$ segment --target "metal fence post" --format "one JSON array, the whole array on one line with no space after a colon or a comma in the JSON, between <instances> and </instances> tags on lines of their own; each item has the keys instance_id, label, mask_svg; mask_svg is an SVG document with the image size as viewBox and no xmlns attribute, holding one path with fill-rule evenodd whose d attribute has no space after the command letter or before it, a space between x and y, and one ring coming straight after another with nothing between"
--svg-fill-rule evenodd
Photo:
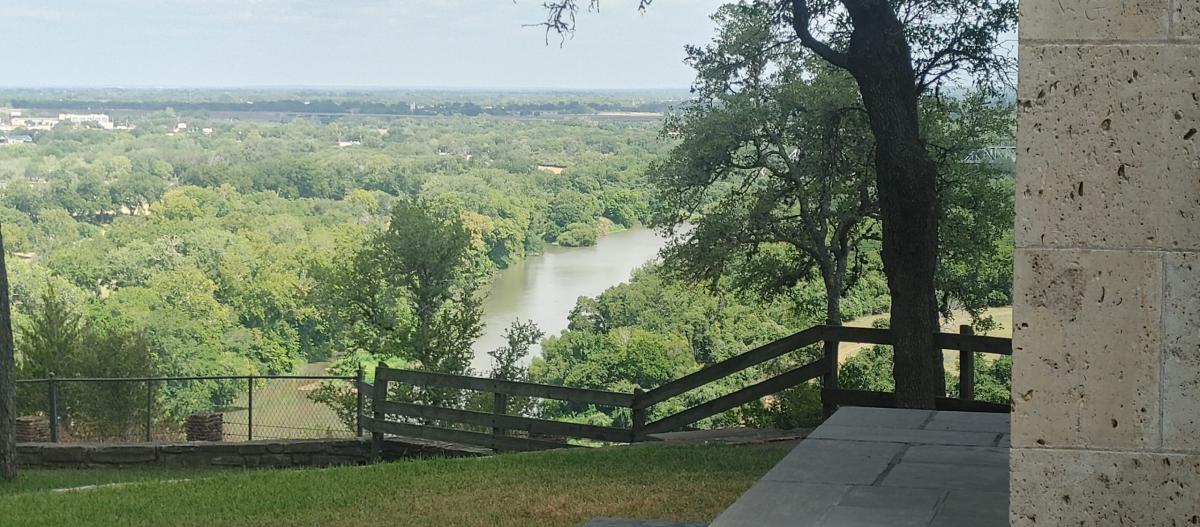
<instances>
[{"instance_id":1,"label":"metal fence post","mask_svg":"<svg viewBox=\"0 0 1200 527\"><path fill-rule=\"evenodd\" d=\"M54 373L52 371L49 375L48 392L48 413L50 429L50 440L56 444L59 440L58 413L58 382Z\"/></svg>"},{"instance_id":2,"label":"metal fence post","mask_svg":"<svg viewBox=\"0 0 1200 527\"><path fill-rule=\"evenodd\" d=\"M356 395L356 437L363 437L363 425L364 395L362 388L365 378L364 368L360 364L356 372L354 387Z\"/></svg>"},{"instance_id":3,"label":"metal fence post","mask_svg":"<svg viewBox=\"0 0 1200 527\"><path fill-rule=\"evenodd\" d=\"M151 442L152 438L152 431L153 419L152 415L153 409L153 391L154 381L146 381L146 388L145 413L145 442Z\"/></svg>"},{"instance_id":4,"label":"metal fence post","mask_svg":"<svg viewBox=\"0 0 1200 527\"><path fill-rule=\"evenodd\" d=\"M248 384L247 415L247 441L253 441L253 418L254 384L254 376L248 376L247 379Z\"/></svg>"},{"instance_id":5,"label":"metal fence post","mask_svg":"<svg viewBox=\"0 0 1200 527\"><path fill-rule=\"evenodd\" d=\"M969 346L964 343L961 347L959 361L960 370L959 389L959 398L965 400L973 400L975 396L974 359L974 353ZM960 325L960 334L967 336L974 335L973 327L969 325Z\"/></svg>"}]
</instances>

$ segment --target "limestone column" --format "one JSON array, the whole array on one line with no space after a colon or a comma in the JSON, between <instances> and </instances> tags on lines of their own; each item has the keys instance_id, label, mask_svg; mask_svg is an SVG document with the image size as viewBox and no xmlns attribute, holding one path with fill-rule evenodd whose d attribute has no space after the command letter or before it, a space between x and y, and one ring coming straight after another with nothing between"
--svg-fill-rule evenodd
<instances>
[{"instance_id":1,"label":"limestone column","mask_svg":"<svg viewBox=\"0 0 1200 527\"><path fill-rule=\"evenodd\" d=\"M1021 0L1015 280L1011 523L1019 526L1094 525L1200 526L1200 134L1200 0Z\"/></svg>"}]
</instances>

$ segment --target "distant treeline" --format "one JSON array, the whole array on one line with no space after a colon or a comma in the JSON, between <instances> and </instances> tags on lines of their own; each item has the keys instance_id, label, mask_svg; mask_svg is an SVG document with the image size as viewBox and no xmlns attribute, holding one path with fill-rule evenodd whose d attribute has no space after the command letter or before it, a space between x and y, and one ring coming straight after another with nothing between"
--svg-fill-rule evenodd
<instances>
[{"instance_id":1,"label":"distant treeline","mask_svg":"<svg viewBox=\"0 0 1200 527\"><path fill-rule=\"evenodd\" d=\"M639 103L590 101L522 102L511 102L493 105L482 105L471 102L412 103L404 101L389 102L320 100L277 100L232 102L228 101L132 101L13 99L10 106L15 108L82 111L92 112L97 111L126 110L152 112L172 109L179 111L306 113L333 114L425 115L430 116L471 116L484 115L507 116L534 116L542 114L590 114L602 112L666 112L673 104L668 101L643 102Z\"/></svg>"}]
</instances>

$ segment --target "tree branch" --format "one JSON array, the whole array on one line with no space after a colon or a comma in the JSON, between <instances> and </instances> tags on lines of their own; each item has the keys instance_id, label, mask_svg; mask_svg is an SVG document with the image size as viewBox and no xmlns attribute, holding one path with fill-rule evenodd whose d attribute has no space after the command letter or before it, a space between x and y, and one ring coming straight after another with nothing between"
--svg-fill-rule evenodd
<instances>
[{"instance_id":1,"label":"tree branch","mask_svg":"<svg viewBox=\"0 0 1200 527\"><path fill-rule=\"evenodd\" d=\"M844 53L836 51L826 43L816 38L811 31L811 11L807 0L791 0L792 8L792 25L802 45L811 50L819 56L833 65L845 69L849 69L849 59Z\"/></svg>"}]
</instances>

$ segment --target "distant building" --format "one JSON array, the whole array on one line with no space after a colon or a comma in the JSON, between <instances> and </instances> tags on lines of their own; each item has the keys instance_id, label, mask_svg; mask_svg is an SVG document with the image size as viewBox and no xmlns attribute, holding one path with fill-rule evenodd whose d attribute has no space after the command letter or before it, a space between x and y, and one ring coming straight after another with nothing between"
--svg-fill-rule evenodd
<instances>
[{"instance_id":1,"label":"distant building","mask_svg":"<svg viewBox=\"0 0 1200 527\"><path fill-rule=\"evenodd\" d=\"M209 128L207 127L201 129L201 132L206 135L211 135L213 132L213 128Z\"/></svg>"},{"instance_id":2,"label":"distant building","mask_svg":"<svg viewBox=\"0 0 1200 527\"><path fill-rule=\"evenodd\" d=\"M59 120L53 118L35 117L12 117L10 125L15 128L23 128L31 130L50 130L59 124Z\"/></svg>"},{"instance_id":3,"label":"distant building","mask_svg":"<svg viewBox=\"0 0 1200 527\"><path fill-rule=\"evenodd\" d=\"M114 124L109 116L105 114L76 114L60 113L58 117L59 122L70 123L75 125L94 124L103 129L109 130L114 129Z\"/></svg>"},{"instance_id":4,"label":"distant building","mask_svg":"<svg viewBox=\"0 0 1200 527\"><path fill-rule=\"evenodd\" d=\"M554 174L561 174L567 167L562 165L552 164L539 164L536 166L537 170Z\"/></svg>"},{"instance_id":5,"label":"distant building","mask_svg":"<svg viewBox=\"0 0 1200 527\"><path fill-rule=\"evenodd\" d=\"M22 144L33 143L34 140L32 136L26 135L10 135L8 136L0 136L0 145L7 145Z\"/></svg>"}]
</instances>

